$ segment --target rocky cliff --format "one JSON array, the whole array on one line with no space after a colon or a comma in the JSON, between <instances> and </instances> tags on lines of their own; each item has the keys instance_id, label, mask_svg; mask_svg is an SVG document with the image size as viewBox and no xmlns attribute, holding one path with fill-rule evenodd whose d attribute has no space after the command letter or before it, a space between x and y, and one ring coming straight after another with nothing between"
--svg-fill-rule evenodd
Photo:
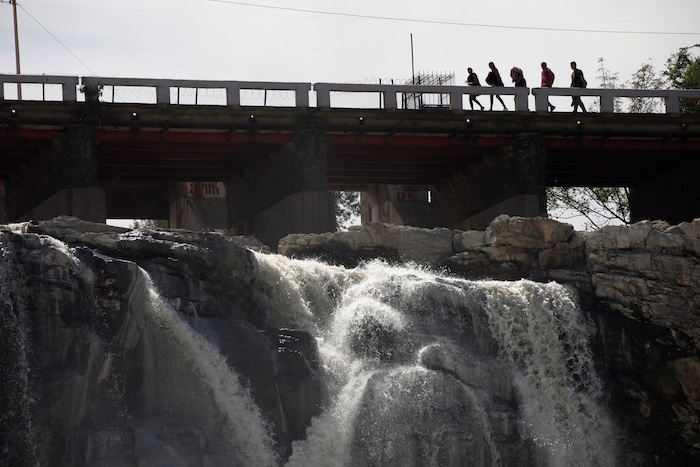
<instances>
[{"instance_id":1,"label":"rocky cliff","mask_svg":"<svg viewBox=\"0 0 700 467\"><path fill-rule=\"evenodd\" d=\"M328 405L327 387L322 380L317 343L309 333L281 326L269 304L254 252L267 249L253 239L184 231L131 231L64 217L52 221L5 226L0 232L3 267L0 271L2 315L0 349L0 465L104 466L141 465L273 465L284 461L292 451L292 442L303 438L312 420ZM501 216L484 231L457 231L370 224L343 232L313 235L291 235L280 241L279 253L298 258L317 258L348 267L378 256L394 263L412 262L470 279L555 281L575 290L585 313L595 325L593 352L598 374L603 375L605 400L625 435L624 457L630 465L696 465L700 460L700 293L700 221L673 226L649 221L626 227L608 227L592 233L575 232L571 226L546 219L530 219ZM421 351L422 366L457 375L477 372L448 363L440 346L430 346ZM365 322L363 332L375 332L386 352L393 336ZM222 361L197 358L213 345L220 351ZM203 341L179 331L182 322L195 329ZM218 365L232 367L241 379L228 379ZM235 438L251 449L232 449L229 438ZM514 428L505 426L502 438L517 438ZM509 447L515 460L520 450L517 440ZM333 296L334 285L329 282L323 296ZM200 399L203 384L213 398ZM227 407L229 400L241 401L240 406Z\"/></svg>"}]
</instances>

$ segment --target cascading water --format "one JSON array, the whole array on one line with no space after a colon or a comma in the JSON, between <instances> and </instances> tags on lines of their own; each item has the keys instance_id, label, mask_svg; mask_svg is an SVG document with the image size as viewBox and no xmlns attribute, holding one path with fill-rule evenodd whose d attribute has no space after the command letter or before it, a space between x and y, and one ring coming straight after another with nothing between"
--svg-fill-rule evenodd
<instances>
[{"instance_id":1,"label":"cascading water","mask_svg":"<svg viewBox=\"0 0 700 467\"><path fill-rule=\"evenodd\" d=\"M216 465L223 461L235 465L275 466L279 464L268 425L253 401L249 392L216 347L185 322L171 306L162 299L145 271L138 269L138 287L142 289L145 300L144 327L145 346L149 347L147 354L149 372L151 376L151 394L144 394L144 398L151 398L160 410L168 410L166 406L176 406L179 412L188 412L187 419L209 419L215 426L209 432L221 432L222 444L229 446L218 454L220 460L209 460ZM178 455L174 455L172 462L179 462ZM143 446L142 450L147 451L153 446ZM148 459L148 453L143 451L142 457ZM214 405L213 413L207 405ZM206 422L200 421L202 426L207 426ZM147 425L142 431L150 430Z\"/></svg>"},{"instance_id":2,"label":"cascading water","mask_svg":"<svg viewBox=\"0 0 700 467\"><path fill-rule=\"evenodd\" d=\"M0 452L0 465L21 464L32 466L39 466L40 462L35 431L31 415L34 410L34 400L30 379L30 368L28 357L30 343L28 318L25 307L25 298L22 292L21 280L15 268L16 260L12 246L3 235L0 239L0 337L0 381L6 389L0 392L0 436L4 438Z\"/></svg>"},{"instance_id":3,"label":"cascading water","mask_svg":"<svg viewBox=\"0 0 700 467\"><path fill-rule=\"evenodd\" d=\"M326 404L287 453L273 423L258 405L250 383L239 377L221 344L236 333L207 334L212 327L242 326L263 343L257 351L270 357L269 339L241 318L185 316L161 298L146 272L135 264L84 250L84 266L63 243L44 236L38 242L47 248L33 250L34 258L56 254L49 282L83 296L75 327L66 326L55 310L60 300L37 305L33 313L45 313L56 330L48 338L67 342L66 353L75 352L75 361L56 359L62 364L76 364L71 373L60 368L60 383L84 392L73 399L67 422L59 427L56 443L86 444L92 447L69 449L54 465L84 465L97 458L105 460L93 465L121 465L117 459L152 465L333 466L617 466L616 431L601 405L602 385L595 373L590 346L591 327L565 288L554 283L469 281L411 266L391 266L377 260L352 269L270 255L252 253L253 273L244 283L252 289L250 300L269 328L292 328L310 333L318 343ZM2 411L3 447L14 445L12 452L0 452L3 462L13 456L25 465L43 465L41 440L34 424L30 362L30 329L11 242L1 245L0 300L2 315L4 404L18 409ZM111 321L97 310L92 288L101 286L91 264L122 263L108 279L129 278L123 314ZM102 327L91 327L84 317L93 315ZM101 409L86 407L85 400L100 401ZM263 390L280 382L272 377ZM107 451L122 442L117 454ZM49 295L62 298L53 288Z\"/></svg>"},{"instance_id":4,"label":"cascading water","mask_svg":"<svg viewBox=\"0 0 700 467\"><path fill-rule=\"evenodd\" d=\"M477 282L448 277L414 267L393 267L377 261L352 270L269 255L257 255L261 299L273 312L276 326L299 327L316 335L332 403L308 427L306 439L295 441L288 466L399 465L498 465L605 466L616 465L615 430L601 405L601 383L594 372L588 324L564 286L529 282Z\"/></svg>"}]
</instances>

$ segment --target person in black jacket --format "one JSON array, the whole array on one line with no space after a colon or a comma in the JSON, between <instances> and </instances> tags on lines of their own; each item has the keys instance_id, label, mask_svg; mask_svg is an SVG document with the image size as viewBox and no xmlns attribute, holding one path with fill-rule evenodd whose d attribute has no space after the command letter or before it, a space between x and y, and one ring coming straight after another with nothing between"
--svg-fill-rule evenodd
<instances>
[{"instance_id":1,"label":"person in black jacket","mask_svg":"<svg viewBox=\"0 0 700 467\"><path fill-rule=\"evenodd\" d=\"M499 73L493 62L489 62L488 67L489 65L490 71L488 74L486 79L486 83L493 87L499 86L503 88L504 84ZM495 96L500 102L503 106L503 110L507 110L507 108L499 94ZM490 97L490 110L493 110L494 95L492 94Z\"/></svg>"},{"instance_id":2,"label":"person in black jacket","mask_svg":"<svg viewBox=\"0 0 700 467\"><path fill-rule=\"evenodd\" d=\"M473 72L472 68L467 68L468 74L467 82L468 86L481 86L477 75ZM474 102L476 102L479 106L482 111L484 110L484 106L475 98L479 95L470 94L469 99L471 110L474 110Z\"/></svg>"},{"instance_id":3,"label":"person in black jacket","mask_svg":"<svg viewBox=\"0 0 700 467\"><path fill-rule=\"evenodd\" d=\"M571 78L571 87L580 88L586 88L587 84L582 70L578 69L575 60L570 63L572 71ZM572 102L573 112L576 113L579 106L584 113L587 112L583 103L580 96L572 96Z\"/></svg>"}]
</instances>

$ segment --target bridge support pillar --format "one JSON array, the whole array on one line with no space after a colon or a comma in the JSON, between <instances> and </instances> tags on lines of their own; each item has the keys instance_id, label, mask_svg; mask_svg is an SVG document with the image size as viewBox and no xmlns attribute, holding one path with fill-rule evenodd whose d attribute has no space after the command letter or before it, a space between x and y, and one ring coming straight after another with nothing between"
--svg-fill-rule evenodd
<instances>
[{"instance_id":1,"label":"bridge support pillar","mask_svg":"<svg viewBox=\"0 0 700 467\"><path fill-rule=\"evenodd\" d=\"M327 186L327 140L325 130L301 130L296 135L295 140L269 156L266 160L258 162L253 170L240 179L227 183L226 198L229 228L240 234L252 235L275 251L279 240L286 235L292 233L321 233L335 230L335 201Z\"/></svg>"},{"instance_id":2,"label":"bridge support pillar","mask_svg":"<svg viewBox=\"0 0 700 467\"><path fill-rule=\"evenodd\" d=\"M688 222L700 217L700 161L689 158L668 171L659 174L654 180L643 182L630 187L629 200L631 222L637 222L643 220L664 220L673 225L684 221Z\"/></svg>"},{"instance_id":3,"label":"bridge support pillar","mask_svg":"<svg viewBox=\"0 0 700 467\"><path fill-rule=\"evenodd\" d=\"M378 222L400 225L408 225L418 227L435 227L433 207L430 202L431 192L424 187L404 185L371 185L361 193L361 223Z\"/></svg>"},{"instance_id":4,"label":"bridge support pillar","mask_svg":"<svg viewBox=\"0 0 700 467\"><path fill-rule=\"evenodd\" d=\"M169 225L174 228L179 228L191 230L224 230L228 228L228 222L226 204L226 187L224 182L180 182L175 185L169 200Z\"/></svg>"},{"instance_id":5,"label":"bridge support pillar","mask_svg":"<svg viewBox=\"0 0 700 467\"><path fill-rule=\"evenodd\" d=\"M484 230L494 218L501 214L531 217L546 215L545 149L541 134L519 134L512 138L512 144L501 149L496 157L487 157L467 171L458 172L437 187L431 198L437 222L449 227L464 230Z\"/></svg>"},{"instance_id":6,"label":"bridge support pillar","mask_svg":"<svg viewBox=\"0 0 700 467\"><path fill-rule=\"evenodd\" d=\"M106 219L106 204L105 191L98 186L97 167L97 140L94 126L85 124L75 124L67 127L53 145L50 151L34 156L29 165L11 179L7 186L8 218L19 220L35 219L40 220L52 218L59 215L75 216L87 221L104 223Z\"/></svg>"}]
</instances>

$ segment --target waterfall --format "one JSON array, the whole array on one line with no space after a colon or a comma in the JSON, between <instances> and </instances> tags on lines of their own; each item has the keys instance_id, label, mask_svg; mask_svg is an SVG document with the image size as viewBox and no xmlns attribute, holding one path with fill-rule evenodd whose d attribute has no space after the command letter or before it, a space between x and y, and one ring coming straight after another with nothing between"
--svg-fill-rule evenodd
<instances>
[{"instance_id":1,"label":"waterfall","mask_svg":"<svg viewBox=\"0 0 700 467\"><path fill-rule=\"evenodd\" d=\"M8 241L6 233L0 233L0 338L0 404L0 434L4 439L1 444L0 457L0 465L20 465L41 466L40 455L38 451L37 435L32 418L34 410L34 398L30 377L29 353L30 349L29 326L25 303L26 298L22 292L21 277L17 272L15 264L16 260L12 244Z\"/></svg>"},{"instance_id":2,"label":"waterfall","mask_svg":"<svg viewBox=\"0 0 700 467\"><path fill-rule=\"evenodd\" d=\"M257 254L259 297L272 311L276 327L299 327L317 336L323 370L332 401L323 413L312 420L305 439L295 441L288 466L401 465L502 465L599 466L616 465L616 431L602 405L602 385L595 373L590 345L591 326L567 289L555 283L476 281L463 280L412 266L391 266L377 260L351 270L314 262Z\"/></svg>"},{"instance_id":3,"label":"waterfall","mask_svg":"<svg viewBox=\"0 0 700 467\"><path fill-rule=\"evenodd\" d=\"M0 241L1 408L2 436L0 464L45 465L44 452L54 454L40 436L32 383L32 338L41 337L66 343L53 363L59 395L54 418L55 444L66 443L65 466L102 458L106 465L133 462L158 465L327 466L599 466L618 465L617 432L603 405L604 387L596 373L590 343L594 328L568 289L555 283L470 281L414 265L395 266L376 260L352 269L274 255L242 252L245 264L236 293L271 328L291 328L309 333L318 343L319 359L309 368L319 393L303 389L324 403L306 429L308 418L293 426L287 399L283 403L279 376L286 368L269 340L275 331L260 332L237 311L230 316L187 316L173 307L180 296L171 293L173 304L162 298L147 272L135 263L81 247L74 250L48 236L31 236L32 248L19 261L15 233L3 232ZM233 370L241 361L227 362L225 355L250 363L269 362L269 370L255 385ZM314 346L282 347L288 354L312 354ZM30 313L49 318L43 328L32 328ZM118 307L99 308L104 298L114 299ZM230 348L232 339L242 344L243 356ZM262 374L255 369L238 369L248 377ZM29 293L41 294L46 281L47 292L33 303ZM265 400L251 387L274 395ZM25 274L31 278L32 289L23 284ZM180 283L163 281L165 289ZM106 288L113 281L122 287Z\"/></svg>"},{"instance_id":4,"label":"waterfall","mask_svg":"<svg viewBox=\"0 0 700 467\"><path fill-rule=\"evenodd\" d=\"M225 455L234 457L235 461L229 457L229 461L235 464L266 467L279 465L268 425L252 398L249 391L214 345L199 334L167 303L162 299L145 271L139 267L139 287L144 288L146 299L145 321L152 331L151 336L145 339L155 340L148 359L157 359L161 356L160 361L152 362L150 366L164 382L152 382L156 387L152 398L171 398L171 403L179 407L182 412L191 411L196 418L198 411L206 412L203 402L192 399L204 397L212 401L217 411L209 418L222 419L222 426L216 428L233 448ZM188 389L187 384L202 384L203 388ZM165 368L157 368L161 364ZM159 399L158 404L164 403Z\"/></svg>"},{"instance_id":5,"label":"waterfall","mask_svg":"<svg viewBox=\"0 0 700 467\"><path fill-rule=\"evenodd\" d=\"M522 402L523 423L537 445L545 450L550 459L550 465L587 466L616 465L615 445L609 441L615 438L615 432L611 422L598 402L602 396L602 384L595 372L592 353L589 343L591 334L581 312L562 285L553 283L544 285L526 281L518 281L506 287L501 283L485 281L485 306L493 334L498 338L501 354L514 368L517 374L515 379Z\"/></svg>"}]
</instances>

